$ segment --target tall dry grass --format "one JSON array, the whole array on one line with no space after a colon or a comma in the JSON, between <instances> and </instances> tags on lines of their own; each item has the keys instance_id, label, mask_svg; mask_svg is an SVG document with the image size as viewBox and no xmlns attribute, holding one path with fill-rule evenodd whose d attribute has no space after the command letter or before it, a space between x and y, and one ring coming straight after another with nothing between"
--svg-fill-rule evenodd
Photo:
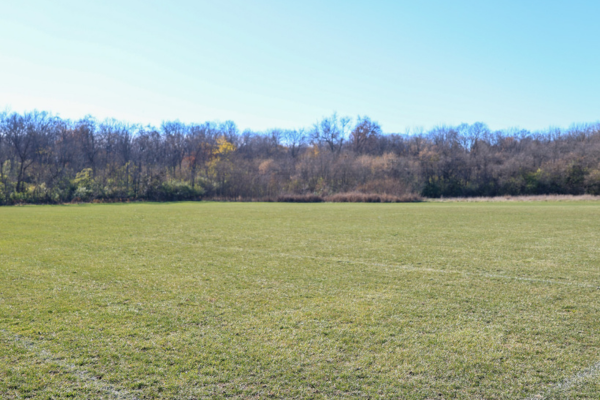
<instances>
[{"instance_id":1,"label":"tall dry grass","mask_svg":"<svg viewBox=\"0 0 600 400\"><path fill-rule=\"evenodd\" d=\"M388 203L411 202L418 202L424 200L419 194L411 194L397 195L370 193L351 192L341 193L325 196L310 194L303 195L293 194L280 195L275 199L266 199L262 201L291 202L301 202L305 203L324 202L341 202L364 203Z\"/></svg>"},{"instance_id":2,"label":"tall dry grass","mask_svg":"<svg viewBox=\"0 0 600 400\"><path fill-rule=\"evenodd\" d=\"M386 203L415 202L417 202L424 200L420 195L416 194L393 195L387 194L352 192L340 193L324 197L325 202L349 202Z\"/></svg>"},{"instance_id":3,"label":"tall dry grass","mask_svg":"<svg viewBox=\"0 0 600 400\"><path fill-rule=\"evenodd\" d=\"M275 202L296 202L307 203L322 202L324 201L323 197L317 195L309 194L304 195L294 194L287 194L285 195L281 195L276 198Z\"/></svg>"},{"instance_id":4,"label":"tall dry grass","mask_svg":"<svg viewBox=\"0 0 600 400\"><path fill-rule=\"evenodd\" d=\"M427 201L436 202L523 202L546 201L600 201L600 196L588 195L529 195L525 196L508 196L486 197L464 197L448 198L434 199L428 198Z\"/></svg>"}]
</instances>

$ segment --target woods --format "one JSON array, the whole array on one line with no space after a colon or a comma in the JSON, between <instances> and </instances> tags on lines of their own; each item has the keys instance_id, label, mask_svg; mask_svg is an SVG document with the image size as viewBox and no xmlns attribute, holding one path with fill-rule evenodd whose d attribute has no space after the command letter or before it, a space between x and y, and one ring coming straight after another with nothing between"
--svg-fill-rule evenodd
<instances>
[{"instance_id":1,"label":"woods","mask_svg":"<svg viewBox=\"0 0 600 400\"><path fill-rule=\"evenodd\" d=\"M35 203L61 203L75 201L175 200L218 199L275 199L280 196L304 195L329 196L348 192L398 196L417 194L427 197L484 196L545 194L600 194L600 124L574 125L568 129L552 129L534 132L515 129L492 131L483 123L442 126L427 131L417 130L401 133L384 133L378 124L367 117L348 118L334 114L319 121L311 127L296 130L272 129L264 132L240 131L233 122L190 124L173 121L164 123L159 127L134 125L112 120L98 121L90 116L74 122L43 112L34 111L29 113L0 113L0 204Z\"/></svg>"}]
</instances>

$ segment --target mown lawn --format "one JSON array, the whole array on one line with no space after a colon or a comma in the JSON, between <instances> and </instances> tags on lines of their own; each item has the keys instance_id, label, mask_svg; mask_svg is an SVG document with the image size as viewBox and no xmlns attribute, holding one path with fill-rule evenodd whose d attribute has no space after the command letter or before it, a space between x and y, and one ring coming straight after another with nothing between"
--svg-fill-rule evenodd
<instances>
[{"instance_id":1,"label":"mown lawn","mask_svg":"<svg viewBox=\"0 0 600 400\"><path fill-rule=\"evenodd\" d=\"M0 398L118 398L122 399L293 398L521 399L537 395L541 398L600 398L600 203L587 202L540 203L307 204L247 203L191 203L0 207Z\"/></svg>"}]
</instances>

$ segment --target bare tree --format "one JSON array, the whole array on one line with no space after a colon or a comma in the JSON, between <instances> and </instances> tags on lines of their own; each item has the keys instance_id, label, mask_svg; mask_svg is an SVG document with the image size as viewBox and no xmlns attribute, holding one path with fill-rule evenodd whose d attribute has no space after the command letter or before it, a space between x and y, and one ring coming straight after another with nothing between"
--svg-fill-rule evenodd
<instances>
[{"instance_id":1,"label":"bare tree","mask_svg":"<svg viewBox=\"0 0 600 400\"><path fill-rule=\"evenodd\" d=\"M314 125L311 134L311 138L314 144L320 145L324 145L333 153L340 152L344 142L347 138L350 129L351 117L344 117L338 118L337 113L333 113L332 116L323 118L322 120Z\"/></svg>"},{"instance_id":2,"label":"bare tree","mask_svg":"<svg viewBox=\"0 0 600 400\"><path fill-rule=\"evenodd\" d=\"M368 117L364 117L358 116L356 125L350 134L350 142L354 151L361 154L367 152L372 151L376 144L377 139L382 133L380 126L375 122L371 121Z\"/></svg>"},{"instance_id":3,"label":"bare tree","mask_svg":"<svg viewBox=\"0 0 600 400\"><path fill-rule=\"evenodd\" d=\"M217 127L211 123L206 123L201 125L194 125L189 128L189 133L186 139L186 156L189 163L190 171L190 177L192 188L195 188L198 165L204 165L211 159L217 133Z\"/></svg>"},{"instance_id":4,"label":"bare tree","mask_svg":"<svg viewBox=\"0 0 600 400\"><path fill-rule=\"evenodd\" d=\"M4 129L7 140L11 144L19 164L18 171L16 188L17 192L22 192L25 190L24 181L26 173L29 168L35 162L38 155L37 151L40 144L40 136L46 132L49 126L49 119L47 113L34 111L34 112L21 115L14 113L7 117L4 122Z\"/></svg>"},{"instance_id":5,"label":"bare tree","mask_svg":"<svg viewBox=\"0 0 600 400\"><path fill-rule=\"evenodd\" d=\"M284 143L287 147L289 149L289 153L293 159L297 157L301 148L305 143L307 138L306 129L295 129L293 130L288 130L284 131L283 135L283 139Z\"/></svg>"},{"instance_id":6,"label":"bare tree","mask_svg":"<svg viewBox=\"0 0 600 400\"><path fill-rule=\"evenodd\" d=\"M101 149L100 138L97 132L97 124L96 120L89 116L77 122L75 130L78 137L78 142L80 146L82 155L85 159L87 166L92 169L93 176L95 176L97 158Z\"/></svg>"}]
</instances>

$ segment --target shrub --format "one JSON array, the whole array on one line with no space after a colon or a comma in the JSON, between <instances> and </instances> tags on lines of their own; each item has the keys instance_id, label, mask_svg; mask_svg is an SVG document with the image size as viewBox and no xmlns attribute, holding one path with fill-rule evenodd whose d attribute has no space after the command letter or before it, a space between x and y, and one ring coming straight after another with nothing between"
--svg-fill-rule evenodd
<instances>
[{"instance_id":1,"label":"shrub","mask_svg":"<svg viewBox=\"0 0 600 400\"><path fill-rule=\"evenodd\" d=\"M89 201L92 196L92 191L85 186L78 186L73 195L75 201Z\"/></svg>"},{"instance_id":2,"label":"shrub","mask_svg":"<svg viewBox=\"0 0 600 400\"><path fill-rule=\"evenodd\" d=\"M587 193L594 195L600 195L600 170L592 170L585 179L585 184L587 191Z\"/></svg>"},{"instance_id":3,"label":"shrub","mask_svg":"<svg viewBox=\"0 0 600 400\"><path fill-rule=\"evenodd\" d=\"M200 187L195 187L193 188L188 184L184 182L174 181L170 181L166 182L163 182L155 191L151 192L149 196L151 200L166 201L199 200L204 192Z\"/></svg>"}]
</instances>

